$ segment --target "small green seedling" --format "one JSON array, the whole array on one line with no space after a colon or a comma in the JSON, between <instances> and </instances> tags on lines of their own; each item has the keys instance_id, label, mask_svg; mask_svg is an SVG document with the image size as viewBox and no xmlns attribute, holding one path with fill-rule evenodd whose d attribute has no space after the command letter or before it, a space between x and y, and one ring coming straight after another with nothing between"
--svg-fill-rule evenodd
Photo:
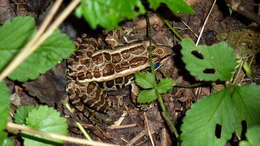
<instances>
[{"instance_id":1,"label":"small green seedling","mask_svg":"<svg viewBox=\"0 0 260 146\"><path fill-rule=\"evenodd\" d=\"M135 74L135 82L142 88L147 90L142 90L138 96L137 101L139 103L150 103L156 100L160 94L163 94L169 92L172 88L172 87L176 85L175 81L169 78L162 79L158 84L156 81L155 76L153 73L147 72L139 72Z\"/></svg>"}]
</instances>

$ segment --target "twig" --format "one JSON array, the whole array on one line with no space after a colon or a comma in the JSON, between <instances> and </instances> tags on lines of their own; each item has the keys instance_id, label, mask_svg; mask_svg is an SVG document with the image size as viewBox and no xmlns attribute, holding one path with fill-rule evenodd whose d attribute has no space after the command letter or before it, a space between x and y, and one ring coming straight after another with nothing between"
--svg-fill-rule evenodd
<instances>
[{"instance_id":1,"label":"twig","mask_svg":"<svg viewBox=\"0 0 260 146\"><path fill-rule=\"evenodd\" d=\"M162 112L162 115L164 119L169 127L171 132L175 135L177 139L179 139L179 135L175 127L172 119L164 104L163 100L161 96L157 91L156 93L158 97L159 104L161 108Z\"/></svg>"},{"instance_id":2,"label":"twig","mask_svg":"<svg viewBox=\"0 0 260 146\"><path fill-rule=\"evenodd\" d=\"M53 32L66 18L72 11L81 1L79 0L73 0L68 6L58 17L45 33L42 34L39 39L36 38L37 40L31 42L31 40L22 50L12 61L4 70L0 75L0 81L4 79L6 77L17 67L42 44ZM58 3L57 5L54 6L58 6ZM45 30L40 30L43 31ZM55 11L54 9L53 11ZM45 28L45 25L44 26Z\"/></svg>"},{"instance_id":3,"label":"twig","mask_svg":"<svg viewBox=\"0 0 260 146\"><path fill-rule=\"evenodd\" d=\"M191 28L191 27L182 20L180 21L193 33L196 38L198 38L198 36Z\"/></svg>"},{"instance_id":4,"label":"twig","mask_svg":"<svg viewBox=\"0 0 260 146\"><path fill-rule=\"evenodd\" d=\"M155 146L154 141L153 139L151 130L149 124L146 114L146 112L142 113L144 114L145 123L147 130L147 132L149 136L150 140L152 144L152 146Z\"/></svg>"},{"instance_id":5,"label":"twig","mask_svg":"<svg viewBox=\"0 0 260 146\"><path fill-rule=\"evenodd\" d=\"M121 129L128 128L135 127L138 125L134 123L133 124L121 125L113 125L106 127L109 129Z\"/></svg>"},{"instance_id":6,"label":"twig","mask_svg":"<svg viewBox=\"0 0 260 146\"><path fill-rule=\"evenodd\" d=\"M27 45L25 48L30 47L36 42L46 29L47 27L50 23L58 9L63 1L64 0L56 0L56 1L49 12L48 13L48 14L44 20L36 34L33 38Z\"/></svg>"},{"instance_id":7,"label":"twig","mask_svg":"<svg viewBox=\"0 0 260 146\"><path fill-rule=\"evenodd\" d=\"M140 139L147 133L146 130L144 130L142 131L132 139L129 141L129 143L125 146L132 146L134 143Z\"/></svg>"},{"instance_id":8,"label":"twig","mask_svg":"<svg viewBox=\"0 0 260 146\"><path fill-rule=\"evenodd\" d=\"M160 105L162 111L162 115L168 126L169 126L172 133L175 134L176 138L178 139L179 136L176 129L174 125L174 123L170 116L170 115L167 110L162 99L161 95L156 91L157 100L159 101L159 105ZM149 52L148 59L151 70L152 75L155 77L155 75L156 75L154 66L152 62L152 58L151 53L152 55L152 49L154 49L153 46L149 46L148 49L148 54ZM151 39L151 37L149 37L149 35L151 36L148 31L148 40L149 38ZM149 20L147 17L147 22L149 25ZM148 27L151 25L146 26Z\"/></svg>"},{"instance_id":9,"label":"twig","mask_svg":"<svg viewBox=\"0 0 260 146\"><path fill-rule=\"evenodd\" d=\"M56 134L52 133L44 132L45 131L40 131L24 126L9 122L8 121L7 128L8 129L12 130L12 129L16 130L20 130L28 132L42 136L47 136L47 137L61 140L72 143L82 144L86 144L94 146L119 146L117 145L104 143L95 141L91 141L83 139L77 138L66 136Z\"/></svg>"},{"instance_id":10,"label":"twig","mask_svg":"<svg viewBox=\"0 0 260 146\"><path fill-rule=\"evenodd\" d=\"M208 20L211 13L215 5L216 1L217 0L214 0L214 1L208 14L201 29L199 36L196 43L196 47L198 45L203 33Z\"/></svg>"},{"instance_id":11,"label":"twig","mask_svg":"<svg viewBox=\"0 0 260 146\"><path fill-rule=\"evenodd\" d=\"M126 110L125 112L124 110L123 113L118 120L114 122L114 126L118 126L121 125L121 124L125 118L127 114ZM112 126L113 126L113 125L112 124Z\"/></svg>"}]
</instances>

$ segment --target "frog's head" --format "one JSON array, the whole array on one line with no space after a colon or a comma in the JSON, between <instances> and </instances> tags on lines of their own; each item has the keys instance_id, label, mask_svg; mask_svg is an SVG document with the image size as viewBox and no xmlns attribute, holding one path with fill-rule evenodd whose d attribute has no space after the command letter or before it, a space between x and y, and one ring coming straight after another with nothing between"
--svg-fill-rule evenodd
<instances>
[{"instance_id":1,"label":"frog's head","mask_svg":"<svg viewBox=\"0 0 260 146\"><path fill-rule=\"evenodd\" d=\"M166 58L172 55L173 55L173 51L171 47L163 45L153 45L152 43L152 45L148 47L148 50L150 50L153 64L159 63Z\"/></svg>"}]
</instances>

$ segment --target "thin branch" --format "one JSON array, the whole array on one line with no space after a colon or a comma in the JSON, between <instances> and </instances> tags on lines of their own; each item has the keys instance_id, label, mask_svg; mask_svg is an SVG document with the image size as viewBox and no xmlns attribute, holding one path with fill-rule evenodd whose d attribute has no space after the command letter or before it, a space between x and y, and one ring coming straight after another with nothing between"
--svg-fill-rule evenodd
<instances>
[{"instance_id":1,"label":"thin branch","mask_svg":"<svg viewBox=\"0 0 260 146\"><path fill-rule=\"evenodd\" d=\"M17 124L9 122L8 121L7 128L8 130L9 128L11 132L12 128L14 130L19 130L28 132L42 136L47 136L47 137L56 139L65 141L66 142L81 144L85 144L95 146L119 146L117 145L104 143L95 141L91 141L83 139L77 138L66 136L56 134L52 133L49 133L44 131L40 131L33 129L29 127L24 126Z\"/></svg>"},{"instance_id":2,"label":"thin branch","mask_svg":"<svg viewBox=\"0 0 260 146\"><path fill-rule=\"evenodd\" d=\"M158 99L157 99L159 103L161 109L162 115L164 119L169 127L171 132L175 135L177 139L179 139L179 135L176 128L175 127L173 120L170 115L167 109L168 108L166 108L161 95L157 92L156 92Z\"/></svg>"},{"instance_id":3,"label":"thin branch","mask_svg":"<svg viewBox=\"0 0 260 146\"><path fill-rule=\"evenodd\" d=\"M76 122L75 123L76 125L83 134L86 139L92 141L92 139L90 135L89 135L85 129L81 124L82 123ZM65 106L71 114L72 113L73 113L71 108L69 104L67 103L66 102Z\"/></svg>"},{"instance_id":4,"label":"thin branch","mask_svg":"<svg viewBox=\"0 0 260 146\"><path fill-rule=\"evenodd\" d=\"M164 22L168 27L176 36L178 39L182 40L183 38L176 30L170 23L169 21L163 18L162 18Z\"/></svg>"},{"instance_id":5,"label":"thin branch","mask_svg":"<svg viewBox=\"0 0 260 146\"><path fill-rule=\"evenodd\" d=\"M215 5L216 1L217 0L214 0L214 1L208 14L201 29L199 36L196 43L196 47L198 45L204 31L206 25L208 21L210 15Z\"/></svg>"},{"instance_id":6,"label":"thin branch","mask_svg":"<svg viewBox=\"0 0 260 146\"><path fill-rule=\"evenodd\" d=\"M193 33L196 38L198 38L198 36L191 28L191 27L182 20L180 21Z\"/></svg>"},{"instance_id":7,"label":"thin branch","mask_svg":"<svg viewBox=\"0 0 260 146\"><path fill-rule=\"evenodd\" d=\"M150 140L152 144L152 146L156 146L155 145L152 134L149 124L148 119L146 115L146 112L142 113L144 114L145 123L147 130L147 132L149 136Z\"/></svg>"}]
</instances>

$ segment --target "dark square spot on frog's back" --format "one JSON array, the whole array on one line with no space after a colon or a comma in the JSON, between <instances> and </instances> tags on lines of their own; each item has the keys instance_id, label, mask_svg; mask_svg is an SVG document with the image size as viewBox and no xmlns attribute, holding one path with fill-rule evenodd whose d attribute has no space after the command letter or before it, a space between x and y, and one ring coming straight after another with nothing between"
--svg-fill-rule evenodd
<instances>
[{"instance_id":1,"label":"dark square spot on frog's back","mask_svg":"<svg viewBox=\"0 0 260 146\"><path fill-rule=\"evenodd\" d=\"M115 71L117 72L120 72L129 68L129 63L127 62L123 62L119 64L118 63L115 67Z\"/></svg>"},{"instance_id":2,"label":"dark square spot on frog's back","mask_svg":"<svg viewBox=\"0 0 260 146\"><path fill-rule=\"evenodd\" d=\"M137 67L146 63L147 62L147 58L145 57L136 57L134 58L130 61L131 67Z\"/></svg>"},{"instance_id":3,"label":"dark square spot on frog's back","mask_svg":"<svg viewBox=\"0 0 260 146\"><path fill-rule=\"evenodd\" d=\"M85 73L84 72L81 72L77 73L78 80L79 79L81 80L85 78Z\"/></svg>"},{"instance_id":4,"label":"dark square spot on frog's back","mask_svg":"<svg viewBox=\"0 0 260 146\"><path fill-rule=\"evenodd\" d=\"M94 77L97 78L101 77L101 74L99 70L95 70L94 73Z\"/></svg>"},{"instance_id":5,"label":"dark square spot on frog's back","mask_svg":"<svg viewBox=\"0 0 260 146\"><path fill-rule=\"evenodd\" d=\"M131 48L129 52L136 55L142 54L145 50L144 46L142 45L140 46L136 46L138 47Z\"/></svg>"},{"instance_id":6,"label":"dark square spot on frog's back","mask_svg":"<svg viewBox=\"0 0 260 146\"><path fill-rule=\"evenodd\" d=\"M116 54L112 54L112 63L119 63L121 60L121 55L118 53L114 53Z\"/></svg>"},{"instance_id":7,"label":"dark square spot on frog's back","mask_svg":"<svg viewBox=\"0 0 260 146\"><path fill-rule=\"evenodd\" d=\"M101 53L99 54L98 54L92 57L93 62L96 64L102 64L104 62L103 58L103 54Z\"/></svg>"},{"instance_id":8,"label":"dark square spot on frog's back","mask_svg":"<svg viewBox=\"0 0 260 146\"><path fill-rule=\"evenodd\" d=\"M107 89L108 88L112 88L114 85L114 80L113 80L106 82Z\"/></svg>"},{"instance_id":9,"label":"dark square spot on frog's back","mask_svg":"<svg viewBox=\"0 0 260 146\"><path fill-rule=\"evenodd\" d=\"M113 74L114 72L114 66L112 64L108 64L106 65L105 66L103 72L103 76L108 76Z\"/></svg>"},{"instance_id":10,"label":"dark square spot on frog's back","mask_svg":"<svg viewBox=\"0 0 260 146\"><path fill-rule=\"evenodd\" d=\"M105 52L103 53L106 60L106 61L110 61L111 59L111 55L109 53Z\"/></svg>"},{"instance_id":11,"label":"dark square spot on frog's back","mask_svg":"<svg viewBox=\"0 0 260 146\"><path fill-rule=\"evenodd\" d=\"M122 84L123 82L123 77L120 77L115 79L116 84Z\"/></svg>"},{"instance_id":12,"label":"dark square spot on frog's back","mask_svg":"<svg viewBox=\"0 0 260 146\"><path fill-rule=\"evenodd\" d=\"M94 83L89 83L87 87L87 92L88 94L92 93L95 88L96 88L96 84Z\"/></svg>"},{"instance_id":13,"label":"dark square spot on frog's back","mask_svg":"<svg viewBox=\"0 0 260 146\"><path fill-rule=\"evenodd\" d=\"M130 57L130 50L125 50L121 52L123 58L126 59Z\"/></svg>"}]
</instances>

